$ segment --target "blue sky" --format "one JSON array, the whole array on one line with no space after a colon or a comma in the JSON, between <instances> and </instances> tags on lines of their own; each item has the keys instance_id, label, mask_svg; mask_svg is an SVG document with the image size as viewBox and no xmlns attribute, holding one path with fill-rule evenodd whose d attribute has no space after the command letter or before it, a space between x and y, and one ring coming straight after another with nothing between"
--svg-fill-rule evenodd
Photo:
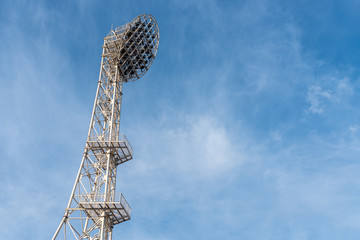
<instances>
[{"instance_id":1,"label":"blue sky","mask_svg":"<svg viewBox=\"0 0 360 240\"><path fill-rule=\"evenodd\" d=\"M138 15L149 12L157 19L160 30L160 47L154 63L143 79L125 85L121 125L121 132L126 134L135 151L134 160L118 167L118 192L122 192L132 207L132 220L115 226L113 239L193 239L306 240L359 239L360 233L360 78L360 14L360 4L356 1L291 1L269 0L234 1L199 0L141 1L19 1L2 0L0 4L0 109L0 184L0 237L8 239L50 239L59 224L79 167L85 142L98 79L102 41L111 28L128 22Z\"/></svg>"}]
</instances>

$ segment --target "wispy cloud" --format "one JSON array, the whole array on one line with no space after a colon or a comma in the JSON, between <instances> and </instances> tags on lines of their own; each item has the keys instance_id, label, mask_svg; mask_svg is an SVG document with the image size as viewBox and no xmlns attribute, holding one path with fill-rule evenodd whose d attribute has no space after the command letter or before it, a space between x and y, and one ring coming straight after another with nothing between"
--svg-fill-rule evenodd
<instances>
[{"instance_id":1,"label":"wispy cloud","mask_svg":"<svg viewBox=\"0 0 360 240\"><path fill-rule=\"evenodd\" d=\"M232 3L217 1L200 1L140 2L126 1L121 5L115 2L96 2L54 6L39 2L26 4L21 2L0 18L2 50L0 70L3 86L0 90L1 123L0 142L1 161L0 178L3 187L0 209L1 216L12 216L1 220L0 235L13 239L24 239L24 235L12 236L12 231L19 222L28 222L21 229L28 239L48 239L53 233L64 211L81 157L88 126L98 72L103 30L119 23L119 12L136 17L140 8L153 14L159 20L161 35L160 49L154 65L144 79L125 87L122 127L135 150L134 160L118 167L118 188L124 193L133 209L133 219L115 229L115 235L136 239L314 239L339 239L342 234L349 239L356 239L358 232L358 157L360 144L355 73L327 65L326 59L318 59L304 39L307 27L287 3L280 1L257 0Z\"/></svg>"},{"instance_id":2,"label":"wispy cloud","mask_svg":"<svg viewBox=\"0 0 360 240\"><path fill-rule=\"evenodd\" d=\"M307 100L310 105L309 107L309 111L313 113L321 114L324 111L323 106L321 103L321 101L332 100L334 97L333 93L331 91L327 90L322 90L321 87L317 86L313 86L309 88L307 96Z\"/></svg>"},{"instance_id":3,"label":"wispy cloud","mask_svg":"<svg viewBox=\"0 0 360 240\"><path fill-rule=\"evenodd\" d=\"M323 81L332 83L331 89L324 89L318 85L314 86L310 86L308 90L306 99L309 105L308 111L315 114L320 114L324 112L326 105L331 104L345 104L344 100L346 101L348 97L352 95L353 90L347 78L339 80L335 78L324 78ZM327 86L330 83L326 83Z\"/></svg>"}]
</instances>

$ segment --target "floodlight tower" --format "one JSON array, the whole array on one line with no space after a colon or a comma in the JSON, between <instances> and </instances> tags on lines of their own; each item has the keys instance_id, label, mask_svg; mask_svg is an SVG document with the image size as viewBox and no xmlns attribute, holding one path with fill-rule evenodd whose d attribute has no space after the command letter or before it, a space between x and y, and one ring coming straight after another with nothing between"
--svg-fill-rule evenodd
<instances>
[{"instance_id":1,"label":"floodlight tower","mask_svg":"<svg viewBox=\"0 0 360 240\"><path fill-rule=\"evenodd\" d=\"M111 240L113 226L130 219L131 209L123 195L115 193L117 166L132 159L133 151L125 135L119 135L121 103L123 91L123 83L137 80L145 74L154 60L159 44L159 29L156 21L150 14L144 14L137 17L130 22L111 31L104 39L103 49L98 86L86 143L82 160L68 204L61 222L52 239L72 239Z\"/></svg>"}]
</instances>

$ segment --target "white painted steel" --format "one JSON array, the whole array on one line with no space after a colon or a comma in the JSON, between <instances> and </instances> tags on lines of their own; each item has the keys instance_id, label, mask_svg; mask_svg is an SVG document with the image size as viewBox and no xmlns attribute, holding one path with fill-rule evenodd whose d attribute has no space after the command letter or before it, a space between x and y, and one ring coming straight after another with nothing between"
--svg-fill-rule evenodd
<instances>
[{"instance_id":1,"label":"white painted steel","mask_svg":"<svg viewBox=\"0 0 360 240\"><path fill-rule=\"evenodd\" d=\"M115 194L117 166L132 159L133 150L126 137L119 134L120 124L121 103L123 91L123 83L136 80L145 74L155 58L159 42L159 35L158 26L155 19L150 14L144 14L137 17L131 22L112 30L104 40L99 79L88 135L81 164L77 175L65 213L52 239L74 239L111 240L113 226L124 221L130 220L131 209L123 195Z\"/></svg>"}]
</instances>

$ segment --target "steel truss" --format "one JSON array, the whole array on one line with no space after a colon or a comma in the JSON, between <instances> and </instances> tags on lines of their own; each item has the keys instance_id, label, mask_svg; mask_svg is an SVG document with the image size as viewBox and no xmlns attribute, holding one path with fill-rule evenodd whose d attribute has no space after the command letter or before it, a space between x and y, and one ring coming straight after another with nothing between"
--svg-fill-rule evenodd
<instances>
[{"instance_id":1,"label":"steel truss","mask_svg":"<svg viewBox=\"0 0 360 240\"><path fill-rule=\"evenodd\" d=\"M123 81L118 71L118 67L113 60L113 50L109 45L109 39L105 38L103 50L100 74L96 97L87 140L80 168L65 213L59 226L52 239L111 239L112 229L114 225L126 221L130 219L131 209L123 195L115 193L116 181L116 174L117 166L132 159L132 155L133 151L125 135L119 135L121 105Z\"/></svg>"},{"instance_id":2,"label":"steel truss","mask_svg":"<svg viewBox=\"0 0 360 240\"><path fill-rule=\"evenodd\" d=\"M52 239L68 239L111 240L113 226L130 219L131 209L123 195L115 192L117 166L132 159L133 151L125 135L119 135L120 125L121 102L123 91L123 83L136 80L143 76L154 60L159 43L159 32L156 20L150 14L144 14L137 17L131 22L112 30L104 40L99 80L88 135L82 160L70 198L61 222Z\"/></svg>"}]
</instances>

